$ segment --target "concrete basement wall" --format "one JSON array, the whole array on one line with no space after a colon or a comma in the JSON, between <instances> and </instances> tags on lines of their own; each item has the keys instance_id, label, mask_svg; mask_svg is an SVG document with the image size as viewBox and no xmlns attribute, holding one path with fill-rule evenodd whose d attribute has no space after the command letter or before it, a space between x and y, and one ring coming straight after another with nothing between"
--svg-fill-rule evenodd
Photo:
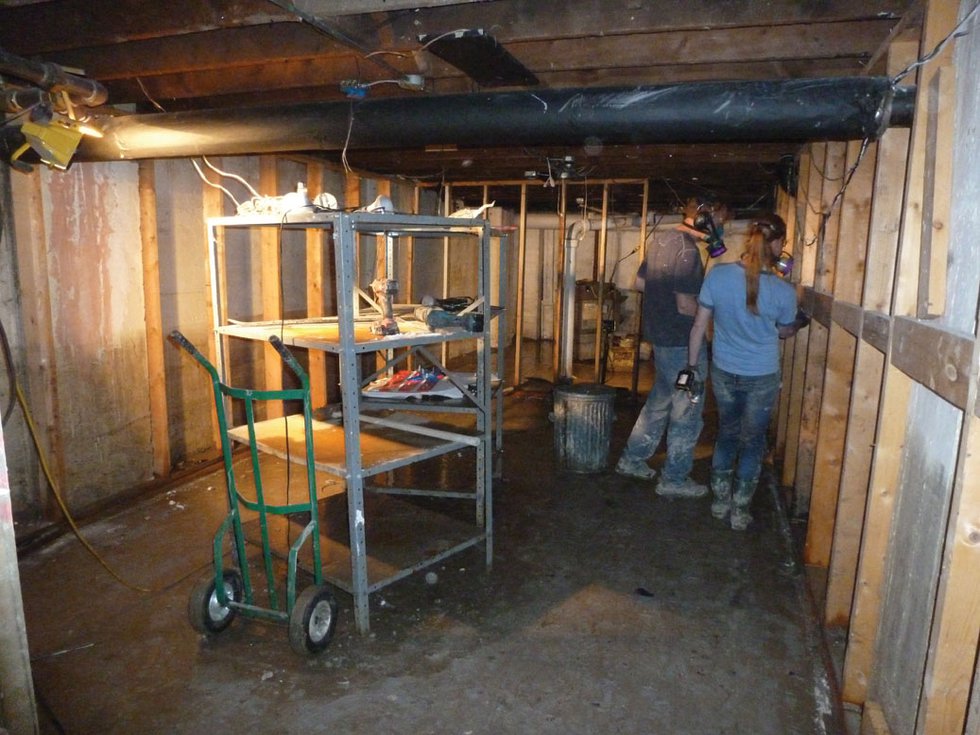
<instances>
[{"instance_id":1,"label":"concrete basement wall","mask_svg":"<svg viewBox=\"0 0 980 735\"><path fill-rule=\"evenodd\" d=\"M69 507L77 510L91 506L151 477L151 449L136 163L79 165L64 173L44 169L12 178L15 225L13 234L18 256L18 280L24 308L26 364L25 392L50 454L56 480ZM36 494L38 490L25 484L25 477L11 476L14 495Z\"/></svg>"},{"instance_id":2,"label":"concrete basement wall","mask_svg":"<svg viewBox=\"0 0 980 735\"><path fill-rule=\"evenodd\" d=\"M17 370L57 483L72 511L82 513L152 479L159 451L151 436L150 387L141 239L140 166L151 178L159 284L160 327L163 337L178 328L207 355L212 353L212 319L206 217L235 213L235 202L204 182L187 159L137 163L76 164L64 173L42 168L27 175L5 168L0 176L0 260L0 314L12 343ZM163 435L172 468L217 457L213 396L207 376L194 362L165 342L162 352L166 413ZM41 525L60 516L50 497L19 409L5 429L14 510L19 522ZM228 238L227 283L230 316L241 319L263 319L263 283L258 234L239 232ZM305 181L311 194L333 192L342 207L372 201L379 185L294 158L264 159L274 166L273 195L295 190L297 181ZM307 249L303 233L285 232L282 241L282 292L286 317L304 316L307 308ZM210 161L227 176L205 169L208 179L225 186L240 203L252 195L231 176L240 176L260 191L261 157L238 157ZM231 345L232 381L261 385L267 378L261 346L238 340ZM337 367L328 360L320 364L323 401L336 391ZM385 185L404 212L411 208L413 187ZM324 308L332 307L332 256L323 263ZM415 278L429 278L429 263L416 257ZM1 388L0 397L9 398L9 388Z\"/></svg>"}]
</instances>

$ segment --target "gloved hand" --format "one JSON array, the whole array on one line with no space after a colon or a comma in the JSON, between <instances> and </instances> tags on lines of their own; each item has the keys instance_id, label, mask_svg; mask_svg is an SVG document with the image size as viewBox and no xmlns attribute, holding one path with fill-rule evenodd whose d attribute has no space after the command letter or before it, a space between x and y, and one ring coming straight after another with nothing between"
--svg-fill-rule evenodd
<instances>
[{"instance_id":1,"label":"gloved hand","mask_svg":"<svg viewBox=\"0 0 980 735\"><path fill-rule=\"evenodd\" d=\"M675 381L675 389L688 392L688 398L691 403L698 403L703 395L704 383L700 378L698 370L696 365L689 365L679 372Z\"/></svg>"},{"instance_id":2,"label":"gloved hand","mask_svg":"<svg viewBox=\"0 0 980 735\"><path fill-rule=\"evenodd\" d=\"M797 311L794 323L797 327L797 329L801 329L807 327L810 323L811 319L809 315L808 315L800 306Z\"/></svg>"},{"instance_id":3,"label":"gloved hand","mask_svg":"<svg viewBox=\"0 0 980 735\"><path fill-rule=\"evenodd\" d=\"M675 389L688 391L697 378L697 367L693 365L688 365L687 367L679 371L675 381Z\"/></svg>"}]
</instances>

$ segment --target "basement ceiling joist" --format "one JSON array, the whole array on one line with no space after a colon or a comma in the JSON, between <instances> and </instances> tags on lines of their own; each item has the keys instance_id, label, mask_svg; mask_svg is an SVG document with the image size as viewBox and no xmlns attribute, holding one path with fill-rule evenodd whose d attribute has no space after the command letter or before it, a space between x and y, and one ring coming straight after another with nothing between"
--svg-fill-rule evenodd
<instances>
[{"instance_id":1,"label":"basement ceiling joist","mask_svg":"<svg viewBox=\"0 0 980 735\"><path fill-rule=\"evenodd\" d=\"M108 88L110 106L145 113L213 110L345 101L344 85L352 80L362 84L367 99L484 93L473 79L427 50L423 41L454 31L484 29L547 89L667 85L706 81L782 80L877 75L884 45L897 28L915 34L920 21L915 0L777 0L754 2L747 0L475 0L352 0L342 3L325 0L173 0L163 5L139 0L24 0L0 6L0 49L82 71ZM778 169L797 152L799 141L774 140L745 145L722 142L679 149L676 145L608 145L599 153L561 146L459 146L457 152L433 156L418 145L396 149L347 151L347 162L360 171L430 181L517 180L549 158L574 156L578 170L599 178L648 178L671 183L652 187L651 203L656 209L674 205L679 197L701 190L738 193L738 202L755 202L775 185ZM422 75L425 91L411 91L395 83L405 75ZM312 155L338 161L337 151L308 151ZM755 160L745 160L744 151L760 153Z\"/></svg>"}]
</instances>

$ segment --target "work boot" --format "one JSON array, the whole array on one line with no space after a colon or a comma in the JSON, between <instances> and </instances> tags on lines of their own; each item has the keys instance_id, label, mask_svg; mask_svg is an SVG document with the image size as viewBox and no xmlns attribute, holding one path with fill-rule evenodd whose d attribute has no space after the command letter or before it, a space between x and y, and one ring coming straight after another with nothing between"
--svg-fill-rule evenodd
<instances>
[{"instance_id":1,"label":"work boot","mask_svg":"<svg viewBox=\"0 0 980 735\"><path fill-rule=\"evenodd\" d=\"M662 477L656 487L656 493L661 496L668 497L699 498L707 494L708 488L704 485L697 483L691 479L687 478L679 482L670 481Z\"/></svg>"},{"instance_id":2,"label":"work boot","mask_svg":"<svg viewBox=\"0 0 980 735\"><path fill-rule=\"evenodd\" d=\"M757 485L757 478L750 480L745 480L741 478L735 478L734 489L732 497L731 514L730 522L732 530L745 532L752 521L752 517L748 511Z\"/></svg>"},{"instance_id":3,"label":"work boot","mask_svg":"<svg viewBox=\"0 0 980 735\"><path fill-rule=\"evenodd\" d=\"M656 476L656 471L650 467L645 461L639 461L623 455L619 460L615 468L616 473L625 476L645 480L653 480Z\"/></svg>"},{"instance_id":4,"label":"work boot","mask_svg":"<svg viewBox=\"0 0 980 735\"><path fill-rule=\"evenodd\" d=\"M713 471L711 475L710 484L714 499L711 505L711 513L714 518L721 520L725 518L729 513L731 508L732 490L732 485L734 473L731 469L726 471Z\"/></svg>"}]
</instances>

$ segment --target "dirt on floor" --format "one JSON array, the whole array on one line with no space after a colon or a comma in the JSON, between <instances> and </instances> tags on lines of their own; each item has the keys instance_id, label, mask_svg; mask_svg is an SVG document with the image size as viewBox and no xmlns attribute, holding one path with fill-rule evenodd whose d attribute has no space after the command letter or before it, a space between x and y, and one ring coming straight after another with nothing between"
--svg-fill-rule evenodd
<instances>
[{"instance_id":1,"label":"dirt on floor","mask_svg":"<svg viewBox=\"0 0 980 735\"><path fill-rule=\"evenodd\" d=\"M70 534L26 555L20 562L29 637L43 733L89 734L251 732L469 735L621 733L799 735L839 732L839 715L793 547L767 488L757 494L754 523L746 533L733 532L709 515L709 499L666 500L655 495L652 484L612 473L572 474L556 470L549 385L516 390L506 400L502 476L494 482L493 564L488 569L481 544L371 594L370 633L356 632L350 595L338 591L339 619L331 646L320 656L300 657L290 649L285 626L240 618L218 636L200 637L187 622L190 588L211 570L211 537L225 513L225 491L220 471L168 489L86 526L83 533L128 587L111 575ZM620 390L611 440L610 463L622 447L639 407ZM699 446L694 478L707 482L710 445ZM452 479L465 459L438 460L433 471Z\"/></svg>"}]
</instances>

